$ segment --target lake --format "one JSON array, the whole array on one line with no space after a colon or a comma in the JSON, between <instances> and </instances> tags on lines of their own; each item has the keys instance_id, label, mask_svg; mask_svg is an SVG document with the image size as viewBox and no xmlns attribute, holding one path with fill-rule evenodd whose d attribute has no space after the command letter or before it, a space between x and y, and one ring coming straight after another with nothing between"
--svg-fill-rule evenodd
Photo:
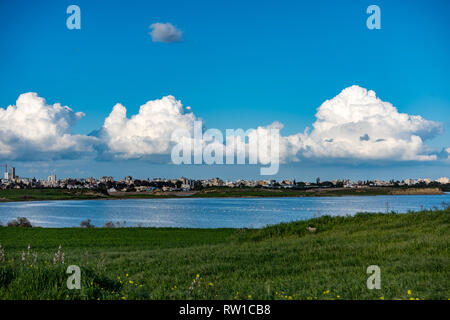
<instances>
[{"instance_id":1,"label":"lake","mask_svg":"<svg viewBox=\"0 0 450 320\"><path fill-rule=\"evenodd\" d=\"M78 227L82 220L91 219L91 224L102 227L107 221L120 222L126 221L126 226L171 227L200 228L259 228L267 225L312 218L322 215L352 215L358 212L384 212L388 211L405 212L409 210L417 211L422 209L443 208L443 203L450 204L450 193L442 195L363 196L327 197L242 198L185 198L161 199L94 200L54 201L0 203L0 221L4 224L9 221L20 216L27 217L33 225L45 227Z\"/></svg>"}]
</instances>

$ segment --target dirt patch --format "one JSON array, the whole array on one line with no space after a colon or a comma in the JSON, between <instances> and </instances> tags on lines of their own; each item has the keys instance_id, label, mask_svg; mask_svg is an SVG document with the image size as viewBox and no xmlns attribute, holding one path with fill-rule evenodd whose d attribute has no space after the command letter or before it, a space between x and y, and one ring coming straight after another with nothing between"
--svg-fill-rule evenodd
<instances>
[{"instance_id":1,"label":"dirt patch","mask_svg":"<svg viewBox=\"0 0 450 320\"><path fill-rule=\"evenodd\" d=\"M396 189L392 190L391 194L394 195L432 195L443 194L445 193L438 188L410 188L408 189Z\"/></svg>"}]
</instances>

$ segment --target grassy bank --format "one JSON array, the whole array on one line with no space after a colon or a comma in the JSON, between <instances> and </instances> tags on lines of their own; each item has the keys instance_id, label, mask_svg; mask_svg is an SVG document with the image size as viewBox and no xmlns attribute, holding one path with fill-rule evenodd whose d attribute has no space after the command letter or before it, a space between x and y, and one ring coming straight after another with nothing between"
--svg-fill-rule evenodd
<instances>
[{"instance_id":1,"label":"grassy bank","mask_svg":"<svg viewBox=\"0 0 450 320\"><path fill-rule=\"evenodd\" d=\"M78 189L74 190L62 189L12 189L0 190L0 202L15 201L75 200L114 199L170 198L186 197L197 198L251 197L310 197L333 196L365 196L388 195L421 195L442 194L443 192L438 188L399 188L387 187L351 189L345 188L332 188L328 189L324 188L304 190L252 188L248 187L239 188L213 187L198 191L186 192L122 192L109 194L95 190L88 190Z\"/></svg>"},{"instance_id":2,"label":"grassy bank","mask_svg":"<svg viewBox=\"0 0 450 320\"><path fill-rule=\"evenodd\" d=\"M323 217L311 220L282 224L261 229L179 229L161 228L80 229L76 228L58 229L0 227L0 242L4 249L5 261L0 263L0 299L242 299L450 299L450 256L449 247L450 211L447 210L402 214L363 214L352 217ZM66 290L66 267L71 264L79 265L82 271L82 290ZM366 268L374 264L381 268L382 290L368 290ZM65 263L52 263L59 244L64 252ZM308 225L318 229L313 233L307 230ZM27 253L27 245L31 244L31 253ZM25 262L21 260L24 251Z\"/></svg>"},{"instance_id":3,"label":"grassy bank","mask_svg":"<svg viewBox=\"0 0 450 320\"><path fill-rule=\"evenodd\" d=\"M400 187L396 188L392 187L381 187L359 188L316 188L304 190L288 189L248 188L207 188L191 196L203 198L212 197L321 197L328 196L326 197L353 196L366 196L389 195L420 195L443 194L441 190L437 188L406 188Z\"/></svg>"},{"instance_id":4,"label":"grassy bank","mask_svg":"<svg viewBox=\"0 0 450 320\"><path fill-rule=\"evenodd\" d=\"M0 202L13 201L33 201L66 200L82 200L101 199L105 199L109 197L107 194L99 193L101 192L86 189L76 190L60 189L44 188L42 189L10 189L0 190Z\"/></svg>"}]
</instances>

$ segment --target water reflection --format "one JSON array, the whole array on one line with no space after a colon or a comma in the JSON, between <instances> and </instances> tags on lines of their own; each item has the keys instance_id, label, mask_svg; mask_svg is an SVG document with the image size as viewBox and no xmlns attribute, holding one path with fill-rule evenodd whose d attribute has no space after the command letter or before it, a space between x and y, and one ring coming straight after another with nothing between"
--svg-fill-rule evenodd
<instances>
[{"instance_id":1,"label":"water reflection","mask_svg":"<svg viewBox=\"0 0 450 320\"><path fill-rule=\"evenodd\" d=\"M350 215L360 212L384 212L388 209L400 212L411 210L429 209L435 207L442 208L442 202L450 203L450 194L443 195L379 196L361 196L306 198L235 198L191 199L187 198L167 199L100 200L74 201L52 201L34 202L0 203L0 221L4 223L20 216L27 217L33 225L45 227L78 227L82 220L91 219L91 223L97 226L103 226L107 221L120 222L126 221L126 226L135 226L172 227L202 228L243 227L253 227L257 228L276 223L307 219L322 215Z\"/></svg>"}]
</instances>

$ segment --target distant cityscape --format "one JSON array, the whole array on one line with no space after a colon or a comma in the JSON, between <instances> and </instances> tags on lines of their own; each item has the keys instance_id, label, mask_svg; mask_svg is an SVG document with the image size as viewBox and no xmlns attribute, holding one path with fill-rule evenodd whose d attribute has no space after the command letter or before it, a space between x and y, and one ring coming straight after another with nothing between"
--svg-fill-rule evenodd
<instances>
[{"instance_id":1,"label":"distant cityscape","mask_svg":"<svg viewBox=\"0 0 450 320\"><path fill-rule=\"evenodd\" d=\"M4 178L0 180L0 189L19 189L42 188L83 189L105 189L110 193L119 192L186 191L197 190L209 187L225 187L236 188L243 187L266 188L280 189L281 188L299 189L312 188L357 188L380 187L435 187L450 186L450 179L446 177L442 177L434 180L429 178L397 180L383 181L385 180L365 180L353 181L349 179L340 179L328 181L322 181L318 177L315 182L297 181L294 179L286 179L279 181L271 179L261 180L246 180L240 179L232 181L218 178L202 179L191 179L183 177L175 179L154 178L142 179L135 179L131 176L127 176L123 179L117 181L111 176L104 176L97 178L92 177L84 178L71 178L57 179L55 174L49 175L47 179L26 178L20 177L16 174L16 168L5 166Z\"/></svg>"}]
</instances>

